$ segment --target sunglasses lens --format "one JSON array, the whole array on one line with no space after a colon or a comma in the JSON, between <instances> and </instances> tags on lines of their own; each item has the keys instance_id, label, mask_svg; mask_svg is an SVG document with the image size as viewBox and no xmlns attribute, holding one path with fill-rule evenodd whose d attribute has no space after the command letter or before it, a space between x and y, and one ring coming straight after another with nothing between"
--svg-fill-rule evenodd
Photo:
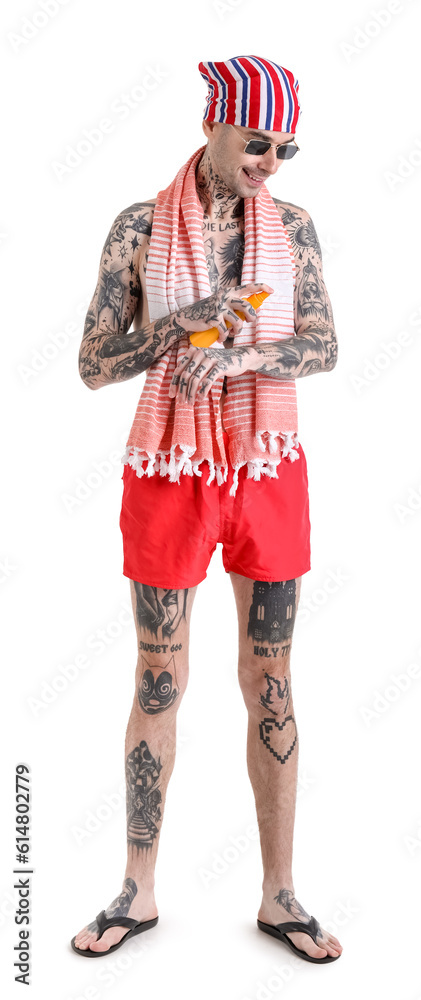
<instances>
[{"instance_id":1,"label":"sunglasses lens","mask_svg":"<svg viewBox=\"0 0 421 1000\"><path fill-rule=\"evenodd\" d=\"M270 148L270 143L260 140L252 140L247 143L244 151L249 154L257 156L260 155L264 155Z\"/></svg>"},{"instance_id":2,"label":"sunglasses lens","mask_svg":"<svg viewBox=\"0 0 421 1000\"><path fill-rule=\"evenodd\" d=\"M245 152L251 155L257 156L264 155L271 147L271 143L260 140L250 140L246 145L244 151ZM297 146L293 143L288 143L277 148L277 158L283 160L292 158L297 151Z\"/></svg>"},{"instance_id":3,"label":"sunglasses lens","mask_svg":"<svg viewBox=\"0 0 421 1000\"><path fill-rule=\"evenodd\" d=\"M280 159L290 159L294 156L297 151L297 147L294 143L290 143L282 146L278 148L277 153L277 157Z\"/></svg>"}]
</instances>

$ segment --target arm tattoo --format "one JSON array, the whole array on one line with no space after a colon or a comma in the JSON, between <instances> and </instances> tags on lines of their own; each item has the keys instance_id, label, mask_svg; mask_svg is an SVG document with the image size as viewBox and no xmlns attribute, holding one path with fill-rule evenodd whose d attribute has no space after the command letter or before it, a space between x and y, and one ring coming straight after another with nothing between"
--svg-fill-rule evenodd
<instances>
[{"instance_id":1,"label":"arm tattoo","mask_svg":"<svg viewBox=\"0 0 421 1000\"><path fill-rule=\"evenodd\" d=\"M79 371L84 382L91 388L129 379L146 370L168 347L186 333L180 322L181 312L160 319L139 330L128 333L141 299L141 288L139 272L139 251L141 240L150 239L154 205L140 202L121 212L114 222L105 241L102 253L97 286L85 320L84 332L79 354Z\"/></svg>"},{"instance_id":2,"label":"arm tattoo","mask_svg":"<svg viewBox=\"0 0 421 1000\"><path fill-rule=\"evenodd\" d=\"M274 199L294 253L296 276L294 291L294 319L296 335L281 342L266 344L256 347L257 353L264 356L265 360L261 367L254 367L255 371L281 379L292 379L309 375L315 372L333 370L337 361L337 342L333 319L332 308L323 277L321 248L312 219L305 210L295 205Z\"/></svg>"}]
</instances>

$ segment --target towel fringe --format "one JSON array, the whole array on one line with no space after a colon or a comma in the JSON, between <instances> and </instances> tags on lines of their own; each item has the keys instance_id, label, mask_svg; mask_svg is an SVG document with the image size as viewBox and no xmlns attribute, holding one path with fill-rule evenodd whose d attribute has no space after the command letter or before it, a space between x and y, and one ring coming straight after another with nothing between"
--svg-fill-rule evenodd
<instances>
[{"instance_id":1,"label":"towel fringe","mask_svg":"<svg viewBox=\"0 0 421 1000\"><path fill-rule=\"evenodd\" d=\"M191 457L195 449L186 445L173 445L169 452L158 451L155 455L141 450L134 446L127 446L121 459L123 464L129 464L140 478L144 475L150 477L156 473L163 477L168 476L171 482L176 482L180 485L180 474L203 476L198 462L192 462ZM257 432L256 437L260 448L263 443L263 434L268 436L267 446L270 454L274 454L277 449L277 438L281 444L281 458L277 461L270 461L268 457L242 462L234 467L233 483L228 494L235 497L238 486L239 469L247 464L247 477L259 482L263 476L278 478L277 466L284 457L291 462L299 459L297 432L278 432L271 430L264 432ZM222 485L228 479L228 464L216 463L210 458L205 460L209 465L209 475L205 485L209 485L216 479L217 485ZM178 446L182 453L179 459L175 459L175 450ZM148 463L146 469L142 467L144 461ZM267 450L264 444L262 450ZM165 459L169 454L169 461Z\"/></svg>"}]
</instances>

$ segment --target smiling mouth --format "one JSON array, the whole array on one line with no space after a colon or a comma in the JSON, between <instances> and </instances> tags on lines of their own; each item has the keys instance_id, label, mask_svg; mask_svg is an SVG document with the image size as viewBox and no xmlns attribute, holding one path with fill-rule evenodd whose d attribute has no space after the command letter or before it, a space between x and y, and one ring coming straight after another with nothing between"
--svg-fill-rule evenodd
<instances>
[{"instance_id":1,"label":"smiling mouth","mask_svg":"<svg viewBox=\"0 0 421 1000\"><path fill-rule=\"evenodd\" d=\"M263 182L266 178L258 175L254 175L250 172L244 167L242 168L246 174L252 181L257 182Z\"/></svg>"}]
</instances>

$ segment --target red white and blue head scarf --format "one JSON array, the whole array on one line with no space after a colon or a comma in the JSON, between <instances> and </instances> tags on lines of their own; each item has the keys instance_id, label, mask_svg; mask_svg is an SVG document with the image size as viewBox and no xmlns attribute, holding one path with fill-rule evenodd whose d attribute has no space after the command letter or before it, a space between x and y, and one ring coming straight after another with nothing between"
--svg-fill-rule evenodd
<instances>
[{"instance_id":1,"label":"red white and blue head scarf","mask_svg":"<svg viewBox=\"0 0 421 1000\"><path fill-rule=\"evenodd\" d=\"M299 83L291 71L267 59L255 56L243 56L217 62L200 62L197 67L208 86L208 93L203 118L205 120L243 126L263 130L295 133L301 111L298 95Z\"/></svg>"}]
</instances>

